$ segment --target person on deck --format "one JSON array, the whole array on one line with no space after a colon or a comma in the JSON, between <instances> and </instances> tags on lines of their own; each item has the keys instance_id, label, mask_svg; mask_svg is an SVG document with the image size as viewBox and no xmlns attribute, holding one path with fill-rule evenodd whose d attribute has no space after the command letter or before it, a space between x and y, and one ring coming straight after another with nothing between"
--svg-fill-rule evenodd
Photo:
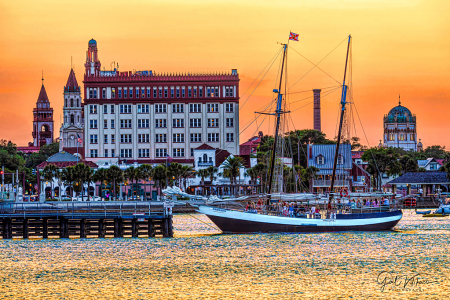
<instances>
[{"instance_id":1,"label":"person on deck","mask_svg":"<svg viewBox=\"0 0 450 300\"><path fill-rule=\"evenodd\" d=\"M310 211L311 217L312 218L314 218L316 210L315 206L312 206L311 209L311 213Z\"/></svg>"},{"instance_id":2,"label":"person on deck","mask_svg":"<svg viewBox=\"0 0 450 300\"><path fill-rule=\"evenodd\" d=\"M389 206L389 199L386 197L384 201L384 205L387 206Z\"/></svg>"},{"instance_id":3,"label":"person on deck","mask_svg":"<svg viewBox=\"0 0 450 300\"><path fill-rule=\"evenodd\" d=\"M292 203L289 207L289 215L290 217L294 217L294 206Z\"/></svg>"}]
</instances>

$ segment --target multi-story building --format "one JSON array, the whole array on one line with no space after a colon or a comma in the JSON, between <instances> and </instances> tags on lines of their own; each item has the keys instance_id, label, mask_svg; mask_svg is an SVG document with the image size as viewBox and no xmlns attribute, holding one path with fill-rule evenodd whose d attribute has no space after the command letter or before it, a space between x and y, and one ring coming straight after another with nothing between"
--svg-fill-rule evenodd
<instances>
[{"instance_id":1,"label":"multi-story building","mask_svg":"<svg viewBox=\"0 0 450 300\"><path fill-rule=\"evenodd\" d=\"M44 145L53 143L54 136L53 135L54 126L53 115L53 108L50 107L50 103L42 80L42 84L41 88L36 105L36 108L33 109L34 120L33 121L33 130L32 134L33 138L33 147L40 147Z\"/></svg>"},{"instance_id":2,"label":"multi-story building","mask_svg":"<svg viewBox=\"0 0 450 300\"><path fill-rule=\"evenodd\" d=\"M77 82L73 69L71 69L66 86L64 88L64 105L63 109L64 121L60 129L60 151L65 151L73 154L78 153L84 157L83 138L84 121L83 116L83 111L81 97L81 90Z\"/></svg>"},{"instance_id":3,"label":"multi-story building","mask_svg":"<svg viewBox=\"0 0 450 300\"><path fill-rule=\"evenodd\" d=\"M86 159L96 161L117 157L130 163L155 163L164 162L169 155L174 162L189 163L194 162L194 149L205 143L212 147L226 150L232 154L239 154L239 78L236 69L227 74L161 74L150 71L126 72L100 70L101 65L98 56L97 42L90 39L85 66L84 89L85 148Z\"/></svg>"}]
</instances>

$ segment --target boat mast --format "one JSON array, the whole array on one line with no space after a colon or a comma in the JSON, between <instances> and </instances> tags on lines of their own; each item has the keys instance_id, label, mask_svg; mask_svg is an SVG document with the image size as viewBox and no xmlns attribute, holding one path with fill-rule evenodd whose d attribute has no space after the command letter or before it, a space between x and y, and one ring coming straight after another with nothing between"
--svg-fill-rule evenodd
<instances>
[{"instance_id":1,"label":"boat mast","mask_svg":"<svg viewBox=\"0 0 450 300\"><path fill-rule=\"evenodd\" d=\"M336 172L337 162L339 151L339 149L341 138L343 121L344 117L346 101L347 86L345 84L347 68L351 39L351 35L349 35L348 42L347 52L345 66L343 83L342 87L341 102L341 109L340 122L338 134L336 147L334 159L333 169L331 181L329 201L330 205L333 198L333 192Z\"/></svg>"},{"instance_id":2,"label":"boat mast","mask_svg":"<svg viewBox=\"0 0 450 300\"><path fill-rule=\"evenodd\" d=\"M280 76L279 88L278 90L274 89L273 91L274 93L278 93L277 101L277 105L276 109L275 114L277 117L276 129L274 139L274 146L273 148L271 160L269 181L268 194L271 194L273 180L275 161L277 142L281 116L282 112L282 96L281 92L282 80L284 65L287 47L287 44L282 44L283 46L283 51L282 66Z\"/></svg>"}]
</instances>

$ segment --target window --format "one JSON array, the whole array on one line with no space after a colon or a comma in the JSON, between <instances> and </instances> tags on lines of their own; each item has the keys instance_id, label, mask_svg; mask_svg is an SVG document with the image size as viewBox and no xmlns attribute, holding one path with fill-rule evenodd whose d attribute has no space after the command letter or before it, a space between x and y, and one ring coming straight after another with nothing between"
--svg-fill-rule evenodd
<instances>
[{"instance_id":1,"label":"window","mask_svg":"<svg viewBox=\"0 0 450 300\"><path fill-rule=\"evenodd\" d=\"M97 144L98 142L98 136L96 135L90 135L90 143L93 144Z\"/></svg>"},{"instance_id":2,"label":"window","mask_svg":"<svg viewBox=\"0 0 450 300\"><path fill-rule=\"evenodd\" d=\"M141 88L141 98L145 98L145 89L143 88Z\"/></svg>"},{"instance_id":3,"label":"window","mask_svg":"<svg viewBox=\"0 0 450 300\"><path fill-rule=\"evenodd\" d=\"M166 86L164 89L164 98L168 98L168 89Z\"/></svg>"},{"instance_id":4,"label":"window","mask_svg":"<svg viewBox=\"0 0 450 300\"><path fill-rule=\"evenodd\" d=\"M405 136L404 133L401 133L400 135L400 139L399 137L400 141L404 141L405 140Z\"/></svg>"},{"instance_id":5,"label":"window","mask_svg":"<svg viewBox=\"0 0 450 300\"><path fill-rule=\"evenodd\" d=\"M107 105L103 105L103 113L106 114L108 113L108 106Z\"/></svg>"},{"instance_id":6,"label":"window","mask_svg":"<svg viewBox=\"0 0 450 300\"><path fill-rule=\"evenodd\" d=\"M184 157L184 148L174 148L173 151L173 157Z\"/></svg>"},{"instance_id":7,"label":"window","mask_svg":"<svg viewBox=\"0 0 450 300\"><path fill-rule=\"evenodd\" d=\"M124 98L127 98L128 96L128 90L125 88L123 92L124 94Z\"/></svg>"},{"instance_id":8,"label":"window","mask_svg":"<svg viewBox=\"0 0 450 300\"><path fill-rule=\"evenodd\" d=\"M118 98L122 98L122 89L119 89L118 92Z\"/></svg>"},{"instance_id":9,"label":"window","mask_svg":"<svg viewBox=\"0 0 450 300\"><path fill-rule=\"evenodd\" d=\"M114 129L115 127L115 120L113 119L111 119L111 129Z\"/></svg>"},{"instance_id":10,"label":"window","mask_svg":"<svg viewBox=\"0 0 450 300\"><path fill-rule=\"evenodd\" d=\"M191 148L190 151L190 156L193 157L194 155L194 148Z\"/></svg>"},{"instance_id":11,"label":"window","mask_svg":"<svg viewBox=\"0 0 450 300\"><path fill-rule=\"evenodd\" d=\"M114 144L115 144L115 134L111 134L111 143Z\"/></svg>"},{"instance_id":12,"label":"window","mask_svg":"<svg viewBox=\"0 0 450 300\"><path fill-rule=\"evenodd\" d=\"M202 87L199 87L199 97L202 98L203 98L203 91Z\"/></svg>"},{"instance_id":13,"label":"window","mask_svg":"<svg viewBox=\"0 0 450 300\"><path fill-rule=\"evenodd\" d=\"M208 119L208 127L219 127L219 119L217 118L215 119Z\"/></svg>"},{"instance_id":14,"label":"window","mask_svg":"<svg viewBox=\"0 0 450 300\"><path fill-rule=\"evenodd\" d=\"M226 142L234 142L234 133L227 133L226 136Z\"/></svg>"},{"instance_id":15,"label":"window","mask_svg":"<svg viewBox=\"0 0 450 300\"><path fill-rule=\"evenodd\" d=\"M188 87L188 98L191 98L192 96L192 91L191 87Z\"/></svg>"},{"instance_id":16,"label":"window","mask_svg":"<svg viewBox=\"0 0 450 300\"><path fill-rule=\"evenodd\" d=\"M149 128L149 119L138 119L138 128Z\"/></svg>"},{"instance_id":17,"label":"window","mask_svg":"<svg viewBox=\"0 0 450 300\"><path fill-rule=\"evenodd\" d=\"M201 112L201 104L189 104L190 112L193 113L197 113Z\"/></svg>"},{"instance_id":18,"label":"window","mask_svg":"<svg viewBox=\"0 0 450 300\"><path fill-rule=\"evenodd\" d=\"M151 94L151 90L148 86L147 88L147 98L150 98Z\"/></svg>"},{"instance_id":19,"label":"window","mask_svg":"<svg viewBox=\"0 0 450 300\"><path fill-rule=\"evenodd\" d=\"M104 87L102 90L102 99L106 99L106 90Z\"/></svg>"},{"instance_id":20,"label":"window","mask_svg":"<svg viewBox=\"0 0 450 300\"><path fill-rule=\"evenodd\" d=\"M193 93L195 99L197 96L197 89L198 88L194 87L194 95Z\"/></svg>"},{"instance_id":21,"label":"window","mask_svg":"<svg viewBox=\"0 0 450 300\"><path fill-rule=\"evenodd\" d=\"M120 105L120 113L123 114L130 113L132 112L131 107L131 105Z\"/></svg>"},{"instance_id":22,"label":"window","mask_svg":"<svg viewBox=\"0 0 450 300\"><path fill-rule=\"evenodd\" d=\"M94 149L93 149L91 150L90 151L91 157L95 158L98 157L98 150Z\"/></svg>"},{"instance_id":23,"label":"window","mask_svg":"<svg viewBox=\"0 0 450 300\"><path fill-rule=\"evenodd\" d=\"M137 105L137 113L149 113L149 105L147 104L139 104L141 105Z\"/></svg>"},{"instance_id":24,"label":"window","mask_svg":"<svg viewBox=\"0 0 450 300\"><path fill-rule=\"evenodd\" d=\"M173 127L176 128L180 128L184 127L184 119L173 119Z\"/></svg>"},{"instance_id":25,"label":"window","mask_svg":"<svg viewBox=\"0 0 450 300\"><path fill-rule=\"evenodd\" d=\"M159 91L159 98L162 98L162 89L160 86Z\"/></svg>"},{"instance_id":26,"label":"window","mask_svg":"<svg viewBox=\"0 0 450 300\"><path fill-rule=\"evenodd\" d=\"M135 90L135 98L139 98L139 88L138 86Z\"/></svg>"},{"instance_id":27,"label":"window","mask_svg":"<svg viewBox=\"0 0 450 300\"><path fill-rule=\"evenodd\" d=\"M165 119L155 119L156 124L155 125L156 128L166 128L167 126L167 120Z\"/></svg>"},{"instance_id":28,"label":"window","mask_svg":"<svg viewBox=\"0 0 450 300\"><path fill-rule=\"evenodd\" d=\"M149 149L138 149L138 157L140 158L147 157L151 156L149 154Z\"/></svg>"},{"instance_id":29,"label":"window","mask_svg":"<svg viewBox=\"0 0 450 300\"><path fill-rule=\"evenodd\" d=\"M215 103L213 104L207 104L207 112L218 112L219 110L219 104Z\"/></svg>"},{"instance_id":30,"label":"window","mask_svg":"<svg viewBox=\"0 0 450 300\"><path fill-rule=\"evenodd\" d=\"M201 142L201 133L191 133L190 136L190 142Z\"/></svg>"},{"instance_id":31,"label":"window","mask_svg":"<svg viewBox=\"0 0 450 300\"><path fill-rule=\"evenodd\" d=\"M107 144L108 142L108 136L106 133L104 136L104 143Z\"/></svg>"},{"instance_id":32,"label":"window","mask_svg":"<svg viewBox=\"0 0 450 300\"><path fill-rule=\"evenodd\" d=\"M175 88L171 87L171 98L174 98L174 89Z\"/></svg>"},{"instance_id":33,"label":"window","mask_svg":"<svg viewBox=\"0 0 450 300\"><path fill-rule=\"evenodd\" d=\"M155 113L165 113L167 112L167 108L166 104L155 104Z\"/></svg>"},{"instance_id":34,"label":"window","mask_svg":"<svg viewBox=\"0 0 450 300\"><path fill-rule=\"evenodd\" d=\"M111 149L111 157L115 157L115 149Z\"/></svg>"},{"instance_id":35,"label":"window","mask_svg":"<svg viewBox=\"0 0 450 300\"><path fill-rule=\"evenodd\" d=\"M163 157L167 157L167 149L156 149L156 157L160 158Z\"/></svg>"},{"instance_id":36,"label":"window","mask_svg":"<svg viewBox=\"0 0 450 300\"><path fill-rule=\"evenodd\" d=\"M132 141L132 135L130 134L122 134L120 135L121 137L121 141L119 142L124 143L131 143Z\"/></svg>"},{"instance_id":37,"label":"window","mask_svg":"<svg viewBox=\"0 0 450 300\"><path fill-rule=\"evenodd\" d=\"M157 98L157 89L155 86L153 89L153 98Z\"/></svg>"},{"instance_id":38,"label":"window","mask_svg":"<svg viewBox=\"0 0 450 300\"><path fill-rule=\"evenodd\" d=\"M213 95L211 91L211 87L207 87L206 90L206 97L212 97L212 95Z\"/></svg>"},{"instance_id":39,"label":"window","mask_svg":"<svg viewBox=\"0 0 450 300\"><path fill-rule=\"evenodd\" d=\"M414 134L410 134L410 139L411 141L415 141L415 135Z\"/></svg>"},{"instance_id":40,"label":"window","mask_svg":"<svg viewBox=\"0 0 450 300\"><path fill-rule=\"evenodd\" d=\"M111 114L114 114L115 112L115 105L111 105Z\"/></svg>"},{"instance_id":41,"label":"window","mask_svg":"<svg viewBox=\"0 0 450 300\"><path fill-rule=\"evenodd\" d=\"M178 86L177 88L176 97L179 98L180 98L180 90Z\"/></svg>"},{"instance_id":42,"label":"window","mask_svg":"<svg viewBox=\"0 0 450 300\"><path fill-rule=\"evenodd\" d=\"M132 149L121 149L121 157L129 158L132 157Z\"/></svg>"},{"instance_id":43,"label":"window","mask_svg":"<svg viewBox=\"0 0 450 300\"><path fill-rule=\"evenodd\" d=\"M316 159L318 165L323 165L325 161L324 157L321 155L319 155Z\"/></svg>"},{"instance_id":44,"label":"window","mask_svg":"<svg viewBox=\"0 0 450 300\"><path fill-rule=\"evenodd\" d=\"M208 133L208 136L207 141L210 142L219 142L219 133Z\"/></svg>"},{"instance_id":45,"label":"window","mask_svg":"<svg viewBox=\"0 0 450 300\"><path fill-rule=\"evenodd\" d=\"M219 89L217 86L215 89L215 97L219 97Z\"/></svg>"},{"instance_id":46,"label":"window","mask_svg":"<svg viewBox=\"0 0 450 300\"><path fill-rule=\"evenodd\" d=\"M201 120L200 118L196 118L194 119L190 119L190 127L192 128L197 127L201 127Z\"/></svg>"},{"instance_id":47,"label":"window","mask_svg":"<svg viewBox=\"0 0 450 300\"><path fill-rule=\"evenodd\" d=\"M121 120L120 121L120 128L124 129L129 128L131 128L131 121L133 120L129 119L123 119Z\"/></svg>"},{"instance_id":48,"label":"window","mask_svg":"<svg viewBox=\"0 0 450 300\"><path fill-rule=\"evenodd\" d=\"M229 127L234 127L234 118L226 118L226 126Z\"/></svg>"},{"instance_id":49,"label":"window","mask_svg":"<svg viewBox=\"0 0 450 300\"><path fill-rule=\"evenodd\" d=\"M138 143L147 143L151 142L149 140L149 134L138 134Z\"/></svg>"},{"instance_id":50,"label":"window","mask_svg":"<svg viewBox=\"0 0 450 300\"><path fill-rule=\"evenodd\" d=\"M97 114L97 105L89 105L90 113L91 114Z\"/></svg>"},{"instance_id":51,"label":"window","mask_svg":"<svg viewBox=\"0 0 450 300\"><path fill-rule=\"evenodd\" d=\"M99 128L97 126L97 120L90 120L90 129L95 129Z\"/></svg>"},{"instance_id":52,"label":"window","mask_svg":"<svg viewBox=\"0 0 450 300\"><path fill-rule=\"evenodd\" d=\"M344 163L344 159L342 155L339 155L337 160L337 164L339 165L343 165Z\"/></svg>"},{"instance_id":53,"label":"window","mask_svg":"<svg viewBox=\"0 0 450 300\"><path fill-rule=\"evenodd\" d=\"M167 135L165 134L156 134L156 143L166 143L167 141Z\"/></svg>"},{"instance_id":54,"label":"window","mask_svg":"<svg viewBox=\"0 0 450 300\"><path fill-rule=\"evenodd\" d=\"M92 99L93 97L93 89L91 88L89 88L89 99Z\"/></svg>"},{"instance_id":55,"label":"window","mask_svg":"<svg viewBox=\"0 0 450 300\"><path fill-rule=\"evenodd\" d=\"M185 87L182 87L182 98L185 98Z\"/></svg>"},{"instance_id":56,"label":"window","mask_svg":"<svg viewBox=\"0 0 450 300\"><path fill-rule=\"evenodd\" d=\"M104 152L104 157L108 157L108 149L105 149Z\"/></svg>"},{"instance_id":57,"label":"window","mask_svg":"<svg viewBox=\"0 0 450 300\"><path fill-rule=\"evenodd\" d=\"M226 87L225 90L225 97L234 97L234 88L232 87Z\"/></svg>"},{"instance_id":58,"label":"window","mask_svg":"<svg viewBox=\"0 0 450 300\"><path fill-rule=\"evenodd\" d=\"M174 104L172 105L173 109L173 113L183 113L184 111L184 104Z\"/></svg>"},{"instance_id":59,"label":"window","mask_svg":"<svg viewBox=\"0 0 450 300\"><path fill-rule=\"evenodd\" d=\"M234 110L234 108L233 103L226 103L225 106L225 111L228 112L233 112Z\"/></svg>"},{"instance_id":60,"label":"window","mask_svg":"<svg viewBox=\"0 0 450 300\"><path fill-rule=\"evenodd\" d=\"M111 98L114 99L116 98L116 90L117 89L113 88L111 90L111 96L112 94Z\"/></svg>"},{"instance_id":61,"label":"window","mask_svg":"<svg viewBox=\"0 0 450 300\"><path fill-rule=\"evenodd\" d=\"M173 142L175 143L179 143L184 142L184 134L182 133L178 134L174 133L173 136Z\"/></svg>"},{"instance_id":62,"label":"window","mask_svg":"<svg viewBox=\"0 0 450 300\"><path fill-rule=\"evenodd\" d=\"M107 129L108 127L107 121L109 120L105 119L104 120L104 127L102 128Z\"/></svg>"}]
</instances>

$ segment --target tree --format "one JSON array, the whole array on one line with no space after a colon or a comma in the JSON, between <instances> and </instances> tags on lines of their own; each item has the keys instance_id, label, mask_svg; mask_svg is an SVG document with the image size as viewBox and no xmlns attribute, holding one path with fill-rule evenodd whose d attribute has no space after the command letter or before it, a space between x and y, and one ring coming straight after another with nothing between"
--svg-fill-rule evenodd
<instances>
[{"instance_id":1,"label":"tree","mask_svg":"<svg viewBox=\"0 0 450 300\"><path fill-rule=\"evenodd\" d=\"M443 172L446 172L447 173L447 177L450 181L450 161L446 161L443 165L439 170Z\"/></svg>"},{"instance_id":2,"label":"tree","mask_svg":"<svg viewBox=\"0 0 450 300\"><path fill-rule=\"evenodd\" d=\"M107 180L108 176L107 175L107 169L101 168L99 169L97 169L93 175L93 180L94 182L98 182L100 183L99 188L99 194L101 198L102 196L102 185L105 185L106 188Z\"/></svg>"},{"instance_id":3,"label":"tree","mask_svg":"<svg viewBox=\"0 0 450 300\"><path fill-rule=\"evenodd\" d=\"M239 175L239 180L240 182L240 168L244 167L244 161L242 157L232 157L230 156L223 162L224 174L225 172L229 173L230 178L232 183L236 184L236 177L238 177Z\"/></svg>"},{"instance_id":4,"label":"tree","mask_svg":"<svg viewBox=\"0 0 450 300\"><path fill-rule=\"evenodd\" d=\"M134 195L135 188L134 184L134 180L137 179L138 175L137 169L136 169L132 166L131 166L125 170L124 173L124 178L131 182L130 187L131 185L131 193L133 197Z\"/></svg>"},{"instance_id":5,"label":"tree","mask_svg":"<svg viewBox=\"0 0 450 300\"><path fill-rule=\"evenodd\" d=\"M426 168L422 167L419 167L417 170L417 172L427 172Z\"/></svg>"},{"instance_id":6,"label":"tree","mask_svg":"<svg viewBox=\"0 0 450 300\"><path fill-rule=\"evenodd\" d=\"M69 190L71 193L71 198L73 195L73 183L76 179L75 180L74 169L73 165L68 167L62 170L61 175L61 179L65 184L69 185Z\"/></svg>"},{"instance_id":7,"label":"tree","mask_svg":"<svg viewBox=\"0 0 450 300\"><path fill-rule=\"evenodd\" d=\"M107 177L108 181L113 183L113 191L114 199L117 200L117 195L116 190L117 184L121 183L123 180L123 171L118 167L114 165L113 165L108 169L107 173Z\"/></svg>"},{"instance_id":8,"label":"tree","mask_svg":"<svg viewBox=\"0 0 450 300\"><path fill-rule=\"evenodd\" d=\"M194 167L185 165L185 166L182 167L182 173L181 177L183 178L184 182L184 189L186 192L187 180L188 178L192 177L195 173Z\"/></svg>"},{"instance_id":9,"label":"tree","mask_svg":"<svg viewBox=\"0 0 450 300\"><path fill-rule=\"evenodd\" d=\"M404 155L404 156L400 158L399 162L401 165L402 170L402 174L404 174L408 172L417 172L418 168L418 164L416 160L411 158L409 155Z\"/></svg>"},{"instance_id":10,"label":"tree","mask_svg":"<svg viewBox=\"0 0 450 300\"><path fill-rule=\"evenodd\" d=\"M88 166L83 163L78 163L78 164L74 166L74 174L75 180L79 185L81 189L81 195L83 200L84 196L84 184L87 183L88 185L88 190L89 188L89 184L92 182L93 178L94 171Z\"/></svg>"},{"instance_id":11,"label":"tree","mask_svg":"<svg viewBox=\"0 0 450 300\"><path fill-rule=\"evenodd\" d=\"M157 184L157 188L159 188L159 193L161 196L161 190L165 185L166 180L167 178L167 174L165 165L159 165L152 169L152 173L153 179Z\"/></svg>"},{"instance_id":12,"label":"tree","mask_svg":"<svg viewBox=\"0 0 450 300\"><path fill-rule=\"evenodd\" d=\"M250 177L250 182L252 183L256 183L256 178L258 177L258 173L257 172L255 169L255 167L251 167L253 168L248 168L245 173L245 175Z\"/></svg>"},{"instance_id":13,"label":"tree","mask_svg":"<svg viewBox=\"0 0 450 300\"><path fill-rule=\"evenodd\" d=\"M402 171L402 166L398 160L399 159L399 155L394 148L378 148L374 147L369 149L362 155L362 159L368 162L368 165L366 169L367 172L372 175L375 183L374 185L381 191L381 177L384 172L389 176L400 175Z\"/></svg>"},{"instance_id":14,"label":"tree","mask_svg":"<svg viewBox=\"0 0 450 300\"><path fill-rule=\"evenodd\" d=\"M424 153L427 158L444 159L448 156L448 152L445 150L445 146L443 147L442 147L438 145L434 145L432 146L428 146L424 151Z\"/></svg>"},{"instance_id":15,"label":"tree","mask_svg":"<svg viewBox=\"0 0 450 300\"><path fill-rule=\"evenodd\" d=\"M266 180L265 179L266 176L268 171L267 166L266 164L259 162L252 168L256 171L255 172L259 178L260 179L261 191L263 194L265 191L265 189L263 189L263 182L264 184Z\"/></svg>"},{"instance_id":16,"label":"tree","mask_svg":"<svg viewBox=\"0 0 450 300\"><path fill-rule=\"evenodd\" d=\"M53 164L49 164L45 166L42 173L43 173L43 179L51 183L51 198L54 198L54 189L53 185L54 181L54 178L58 177L59 179L59 170L57 166Z\"/></svg>"},{"instance_id":17,"label":"tree","mask_svg":"<svg viewBox=\"0 0 450 300\"><path fill-rule=\"evenodd\" d=\"M152 171L152 166L148 164L141 164L137 169L137 177L138 181L140 179L145 181L149 181L149 183L151 183ZM145 197L147 200L146 196L145 194Z\"/></svg>"},{"instance_id":18,"label":"tree","mask_svg":"<svg viewBox=\"0 0 450 300\"><path fill-rule=\"evenodd\" d=\"M208 173L207 169L201 169L196 172L196 173L198 177L201 177L201 185L204 185L204 179L209 176L209 171Z\"/></svg>"},{"instance_id":19,"label":"tree","mask_svg":"<svg viewBox=\"0 0 450 300\"><path fill-rule=\"evenodd\" d=\"M174 162L167 167L168 178L172 186L173 185L177 185L177 182L180 187L180 177L182 174L182 165L178 163Z\"/></svg>"},{"instance_id":20,"label":"tree","mask_svg":"<svg viewBox=\"0 0 450 300\"><path fill-rule=\"evenodd\" d=\"M211 185L215 178L217 177L213 176L217 173L218 169L218 168L213 166L210 166L206 169L210 178L211 183Z\"/></svg>"}]
</instances>

